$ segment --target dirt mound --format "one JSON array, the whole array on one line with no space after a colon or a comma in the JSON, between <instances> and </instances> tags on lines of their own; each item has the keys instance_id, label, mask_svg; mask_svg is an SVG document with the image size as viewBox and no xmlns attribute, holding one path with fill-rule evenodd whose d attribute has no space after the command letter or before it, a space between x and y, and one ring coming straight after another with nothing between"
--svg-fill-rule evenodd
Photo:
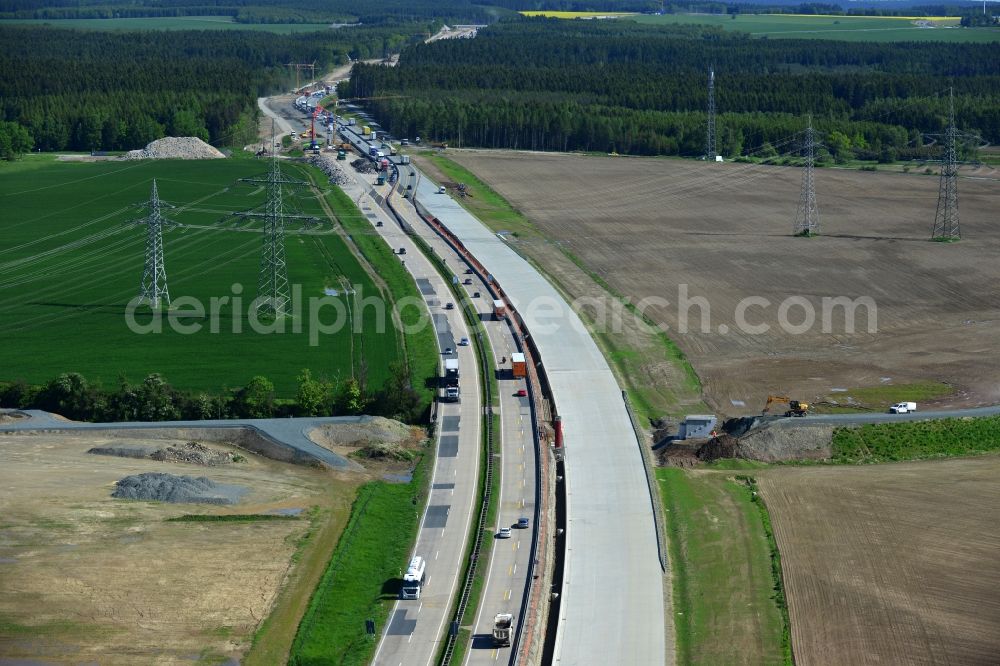
<instances>
[{"instance_id":1,"label":"dirt mound","mask_svg":"<svg viewBox=\"0 0 1000 666\"><path fill-rule=\"evenodd\" d=\"M698 459L706 462L724 458L736 458L741 457L739 454L739 439L728 434L724 434L710 440L699 448L696 455Z\"/></svg>"},{"instance_id":2,"label":"dirt mound","mask_svg":"<svg viewBox=\"0 0 1000 666\"><path fill-rule=\"evenodd\" d=\"M127 160L156 159L218 159L226 157L223 153L196 137L167 137L149 143L144 149L129 151L121 158Z\"/></svg>"},{"instance_id":3,"label":"dirt mound","mask_svg":"<svg viewBox=\"0 0 1000 666\"><path fill-rule=\"evenodd\" d=\"M178 462L208 466L213 466L233 463L239 460L238 454L216 450L193 441L180 445L171 444L163 448L155 449L144 447L116 446L106 446L90 448L87 452L91 454L143 459L147 458L159 461Z\"/></svg>"},{"instance_id":4,"label":"dirt mound","mask_svg":"<svg viewBox=\"0 0 1000 666\"><path fill-rule=\"evenodd\" d=\"M325 424L313 430L309 434L310 439L324 447L337 446L349 446L362 447L375 443L394 444L398 445L412 438L411 430L409 426L394 420L376 416L356 423L335 423Z\"/></svg>"},{"instance_id":5,"label":"dirt mound","mask_svg":"<svg viewBox=\"0 0 1000 666\"><path fill-rule=\"evenodd\" d=\"M680 442L674 441L659 448L656 452L657 465L667 467L693 467L699 464L699 460L696 455L698 447L687 442Z\"/></svg>"},{"instance_id":6,"label":"dirt mound","mask_svg":"<svg viewBox=\"0 0 1000 666\"><path fill-rule=\"evenodd\" d=\"M767 422L745 431L742 436L735 436L727 432L702 445L697 452L698 460L710 461L722 458L737 458L767 462L794 460L815 460L828 458L832 455L831 446L833 426L804 424L784 419L774 422ZM735 424L734 431L739 431L743 424Z\"/></svg>"},{"instance_id":7,"label":"dirt mound","mask_svg":"<svg viewBox=\"0 0 1000 666\"><path fill-rule=\"evenodd\" d=\"M351 166L357 171L364 174L374 173L378 170L373 163L366 159L359 158L351 162Z\"/></svg>"},{"instance_id":8,"label":"dirt mound","mask_svg":"<svg viewBox=\"0 0 1000 666\"><path fill-rule=\"evenodd\" d=\"M409 461L415 457L415 452L405 448L398 444L383 442L373 442L355 451L354 456L361 458L376 460Z\"/></svg>"},{"instance_id":9,"label":"dirt mound","mask_svg":"<svg viewBox=\"0 0 1000 666\"><path fill-rule=\"evenodd\" d=\"M204 477L181 476L162 473L144 473L125 477L117 482L111 497L122 499L156 501L178 503L233 504L238 502L243 495L249 492L247 488L236 485L221 484Z\"/></svg>"},{"instance_id":10,"label":"dirt mound","mask_svg":"<svg viewBox=\"0 0 1000 666\"><path fill-rule=\"evenodd\" d=\"M229 452L215 450L193 441L182 445L171 445L153 452L149 457L154 460L162 461L181 462L209 466L234 463L238 460L237 455Z\"/></svg>"}]
</instances>

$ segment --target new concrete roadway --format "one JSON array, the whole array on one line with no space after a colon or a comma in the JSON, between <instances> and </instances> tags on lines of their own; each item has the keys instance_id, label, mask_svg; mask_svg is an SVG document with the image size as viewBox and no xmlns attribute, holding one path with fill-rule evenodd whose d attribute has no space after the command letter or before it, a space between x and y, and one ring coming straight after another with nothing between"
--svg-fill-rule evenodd
<instances>
[{"instance_id":1,"label":"new concrete roadway","mask_svg":"<svg viewBox=\"0 0 1000 666\"><path fill-rule=\"evenodd\" d=\"M597 661L641 665L662 664L673 659L673 639L667 636L664 596L664 573L660 566L652 501L638 444L617 383L603 355L571 307L538 271L448 195L438 193L434 184L421 175L416 186L417 201L444 224L492 274L524 318L544 364L565 435L567 502L566 558L554 660L558 664L591 664Z\"/></svg>"}]
</instances>

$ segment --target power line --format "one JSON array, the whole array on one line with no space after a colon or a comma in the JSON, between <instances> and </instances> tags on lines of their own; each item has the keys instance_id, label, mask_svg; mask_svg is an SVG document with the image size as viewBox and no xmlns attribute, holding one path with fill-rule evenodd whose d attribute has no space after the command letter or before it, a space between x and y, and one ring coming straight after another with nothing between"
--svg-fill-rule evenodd
<instances>
[{"instance_id":1,"label":"power line","mask_svg":"<svg viewBox=\"0 0 1000 666\"><path fill-rule=\"evenodd\" d=\"M949 90L949 122L945 135L945 152L940 176L938 201L931 239L939 241L952 241L961 239L959 216L957 178L958 167L956 157L956 134L953 90Z\"/></svg>"},{"instance_id":2,"label":"power line","mask_svg":"<svg viewBox=\"0 0 1000 666\"><path fill-rule=\"evenodd\" d=\"M717 156L716 119L715 84L714 67L711 67L709 73L708 96L707 123L707 130L705 154L705 159L715 161Z\"/></svg>"},{"instance_id":3,"label":"power line","mask_svg":"<svg viewBox=\"0 0 1000 666\"><path fill-rule=\"evenodd\" d=\"M797 236L811 236L817 234L819 227L819 215L816 201L814 172L816 143L815 138L815 132L812 125L812 119L810 114L802 143L802 152L805 159L805 164L802 180L800 198L794 222L793 234Z\"/></svg>"},{"instance_id":4,"label":"power line","mask_svg":"<svg viewBox=\"0 0 1000 666\"><path fill-rule=\"evenodd\" d=\"M286 179L282 175L276 151L272 151L268 175L264 178L239 179L244 182L265 184L266 200L261 212L245 212L233 214L242 217L261 217L264 222L264 236L258 283L257 297L254 301L258 316L278 318L285 316L290 299L285 248L284 222L286 218L300 218L308 216L286 215L284 211L282 186L286 184L297 185L307 185L304 181ZM274 145L273 120L271 145ZM310 217L311 220L320 221Z\"/></svg>"},{"instance_id":5,"label":"power line","mask_svg":"<svg viewBox=\"0 0 1000 666\"><path fill-rule=\"evenodd\" d=\"M174 222L163 217L161 213L161 203L158 196L156 180L154 178L150 199L147 205L150 211L149 215L138 223L147 225L147 232L144 273L141 280L139 296L139 303L147 299L153 309L159 309L162 299L168 306L170 301L163 255L162 234L163 226L173 226Z\"/></svg>"}]
</instances>

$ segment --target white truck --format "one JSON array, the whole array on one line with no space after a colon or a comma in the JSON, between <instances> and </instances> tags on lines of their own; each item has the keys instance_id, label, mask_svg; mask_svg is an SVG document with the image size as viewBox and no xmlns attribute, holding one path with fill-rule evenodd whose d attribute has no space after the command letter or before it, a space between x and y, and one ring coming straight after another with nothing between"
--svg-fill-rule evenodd
<instances>
[{"instance_id":1,"label":"white truck","mask_svg":"<svg viewBox=\"0 0 1000 666\"><path fill-rule=\"evenodd\" d=\"M493 644L497 647L508 647L511 643L511 639L513 619L513 615L509 613L499 613L495 615L493 633Z\"/></svg>"},{"instance_id":2,"label":"white truck","mask_svg":"<svg viewBox=\"0 0 1000 666\"><path fill-rule=\"evenodd\" d=\"M450 358L445 360L445 374L444 378L445 394L445 400L456 403L459 399L459 364L457 358Z\"/></svg>"},{"instance_id":3,"label":"white truck","mask_svg":"<svg viewBox=\"0 0 1000 666\"><path fill-rule=\"evenodd\" d=\"M891 406L888 411L893 414L905 414L915 412L917 411L917 404L914 402L901 402Z\"/></svg>"},{"instance_id":4,"label":"white truck","mask_svg":"<svg viewBox=\"0 0 1000 666\"><path fill-rule=\"evenodd\" d=\"M400 594L402 599L419 599L425 575L426 563L424 559L420 556L414 556L410 562L406 572L403 576L403 583Z\"/></svg>"}]
</instances>

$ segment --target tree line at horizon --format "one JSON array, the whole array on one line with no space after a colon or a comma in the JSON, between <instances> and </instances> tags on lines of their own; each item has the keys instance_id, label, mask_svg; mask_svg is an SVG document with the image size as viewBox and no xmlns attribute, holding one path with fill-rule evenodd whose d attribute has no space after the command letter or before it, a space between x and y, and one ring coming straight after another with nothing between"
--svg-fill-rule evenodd
<instances>
[{"instance_id":1,"label":"tree line at horizon","mask_svg":"<svg viewBox=\"0 0 1000 666\"><path fill-rule=\"evenodd\" d=\"M962 16L971 25L989 25L973 3L959 2L907 6L846 8L837 3L809 1L798 3L703 0L272 0L266 3L258 0L0 0L0 19L31 19L40 20L228 16L239 23L355 23L368 25L412 21L438 20L463 23L489 23L520 11L665 13L764 14L768 13L883 16Z\"/></svg>"},{"instance_id":2,"label":"tree line at horizon","mask_svg":"<svg viewBox=\"0 0 1000 666\"><path fill-rule=\"evenodd\" d=\"M381 124L398 137L419 136L459 146L545 150L613 151L647 155L698 155L704 151L709 65L715 65L720 153L733 157L767 144L779 147L804 128L809 113L818 129L834 139L828 150L838 159L923 158L938 154L933 135L943 133L948 118L948 88L954 87L957 124L965 133L1000 143L1000 44L902 43L862 43L810 40L759 40L707 26L645 26L624 22L584 22L537 18L498 23L480 31L475 40L451 40L415 45L403 51L398 67L357 65L341 93L347 96L378 98L367 105Z\"/></svg>"},{"instance_id":3,"label":"tree line at horizon","mask_svg":"<svg viewBox=\"0 0 1000 666\"><path fill-rule=\"evenodd\" d=\"M18 152L8 146L35 148L45 151L66 150L83 151L136 149L164 136L197 136L216 145L240 146L257 140L257 98L288 87L294 78L285 65L289 62L316 62L318 72L346 62L348 58L382 57L419 38L426 25L356 27L349 30L285 35L236 31L114 32L59 29L42 26L0 25L0 151L8 160Z\"/></svg>"},{"instance_id":4,"label":"tree line at horizon","mask_svg":"<svg viewBox=\"0 0 1000 666\"><path fill-rule=\"evenodd\" d=\"M63 373L42 385L30 385L23 381L0 382L0 407L16 409L38 409L52 412L73 420L103 422L188 420L361 415L379 415L413 424L425 422L428 412L428 402L415 390L407 363L391 363L388 379L376 390L368 386L365 376L337 378L314 377L309 369L303 369L297 378L298 387L294 400L277 399L273 382L264 376L255 376L245 386L213 392L193 392L176 389L159 374L152 373L139 383L132 383L124 376L119 377L117 387L109 389L90 382L80 372Z\"/></svg>"},{"instance_id":5,"label":"tree line at horizon","mask_svg":"<svg viewBox=\"0 0 1000 666\"><path fill-rule=\"evenodd\" d=\"M381 25L455 20L470 23L487 23L509 12L489 6L491 2L474 2L470 0L271 0L267 2L259 0L5 0L0 0L0 19L33 19L37 20L181 17L188 16L230 16L235 22L256 24L291 23L339 23L369 25Z\"/></svg>"}]
</instances>

